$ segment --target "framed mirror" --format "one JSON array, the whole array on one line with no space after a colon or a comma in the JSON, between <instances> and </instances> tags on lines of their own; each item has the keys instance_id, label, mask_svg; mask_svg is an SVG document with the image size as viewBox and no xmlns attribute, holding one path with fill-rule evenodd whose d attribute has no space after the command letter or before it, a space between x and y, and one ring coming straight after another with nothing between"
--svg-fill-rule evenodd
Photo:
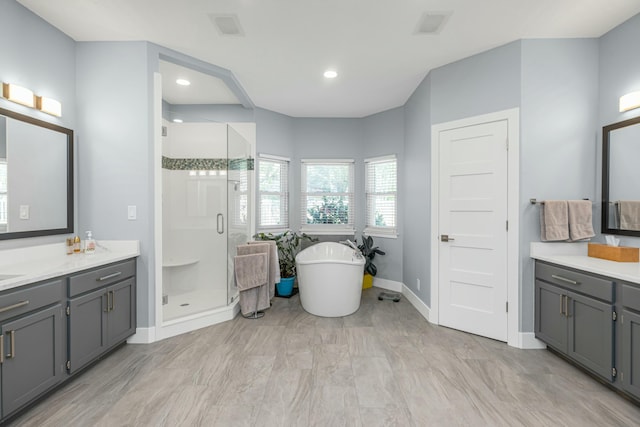
<instances>
[{"instance_id":1,"label":"framed mirror","mask_svg":"<svg viewBox=\"0 0 640 427\"><path fill-rule=\"evenodd\" d=\"M0 108L0 240L23 238L59 234L72 233L74 204L73 191L73 131L69 129L8 110Z\"/></svg>"},{"instance_id":2,"label":"framed mirror","mask_svg":"<svg viewBox=\"0 0 640 427\"><path fill-rule=\"evenodd\" d=\"M603 155L602 178L602 233L632 236L640 236L640 188L638 184L640 180L640 167L637 162L640 157L640 117L630 119L603 127Z\"/></svg>"}]
</instances>

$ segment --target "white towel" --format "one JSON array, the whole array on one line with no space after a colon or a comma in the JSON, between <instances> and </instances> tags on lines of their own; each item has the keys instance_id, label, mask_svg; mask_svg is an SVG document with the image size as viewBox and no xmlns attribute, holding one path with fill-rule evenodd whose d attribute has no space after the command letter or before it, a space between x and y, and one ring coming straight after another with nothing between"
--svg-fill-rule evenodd
<instances>
[{"instance_id":1,"label":"white towel","mask_svg":"<svg viewBox=\"0 0 640 427\"><path fill-rule=\"evenodd\" d=\"M618 203L620 214L620 229L625 230L631 230L640 231L640 201L619 201Z\"/></svg>"},{"instance_id":2,"label":"white towel","mask_svg":"<svg viewBox=\"0 0 640 427\"><path fill-rule=\"evenodd\" d=\"M569 239L568 210L567 200L546 200L540 212L541 230L541 241L560 241Z\"/></svg>"},{"instance_id":3,"label":"white towel","mask_svg":"<svg viewBox=\"0 0 640 427\"><path fill-rule=\"evenodd\" d=\"M589 200L567 200L568 210L568 217L570 240L573 241L588 239L595 236L594 230L592 224L592 202Z\"/></svg>"}]
</instances>

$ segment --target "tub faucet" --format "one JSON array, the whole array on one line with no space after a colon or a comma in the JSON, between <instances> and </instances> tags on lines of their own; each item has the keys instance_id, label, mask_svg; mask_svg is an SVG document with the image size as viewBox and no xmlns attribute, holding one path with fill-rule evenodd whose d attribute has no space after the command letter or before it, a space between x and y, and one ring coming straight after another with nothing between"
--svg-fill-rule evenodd
<instances>
[{"instance_id":1,"label":"tub faucet","mask_svg":"<svg viewBox=\"0 0 640 427\"><path fill-rule=\"evenodd\" d=\"M359 251L359 249L356 244L348 239L346 241L342 241L339 243L345 244L353 248L354 250Z\"/></svg>"}]
</instances>

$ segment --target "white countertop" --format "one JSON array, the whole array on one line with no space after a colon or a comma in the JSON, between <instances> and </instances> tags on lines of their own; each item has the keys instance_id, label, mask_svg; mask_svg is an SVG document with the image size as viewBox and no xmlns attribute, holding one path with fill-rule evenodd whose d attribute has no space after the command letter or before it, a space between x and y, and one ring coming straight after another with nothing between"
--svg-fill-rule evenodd
<instances>
[{"instance_id":1,"label":"white countertop","mask_svg":"<svg viewBox=\"0 0 640 427\"><path fill-rule=\"evenodd\" d=\"M140 256L139 241L133 240L131 241L97 241L97 246L94 254L86 254L82 253L67 255L65 243L43 245L16 249L0 250L0 291L10 289L32 283L85 270L119 261ZM3 276L16 276L3 279Z\"/></svg>"},{"instance_id":2,"label":"white countertop","mask_svg":"<svg viewBox=\"0 0 640 427\"><path fill-rule=\"evenodd\" d=\"M620 262L611 261L587 256L587 242L573 243L560 243L532 242L530 246L530 257L538 260L545 261L559 265L577 269L634 283L640 284L640 263Z\"/></svg>"}]
</instances>

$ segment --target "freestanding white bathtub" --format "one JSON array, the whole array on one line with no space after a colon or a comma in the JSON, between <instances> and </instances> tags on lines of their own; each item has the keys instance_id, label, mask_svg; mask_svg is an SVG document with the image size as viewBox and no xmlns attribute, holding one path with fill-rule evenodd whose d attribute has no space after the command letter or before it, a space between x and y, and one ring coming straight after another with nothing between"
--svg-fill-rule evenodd
<instances>
[{"instance_id":1,"label":"freestanding white bathtub","mask_svg":"<svg viewBox=\"0 0 640 427\"><path fill-rule=\"evenodd\" d=\"M325 317L340 317L354 313L360 306L365 259L360 252L340 243L332 242L322 242L309 247L300 252L296 257L296 263L300 300L303 308L310 314Z\"/></svg>"}]
</instances>

